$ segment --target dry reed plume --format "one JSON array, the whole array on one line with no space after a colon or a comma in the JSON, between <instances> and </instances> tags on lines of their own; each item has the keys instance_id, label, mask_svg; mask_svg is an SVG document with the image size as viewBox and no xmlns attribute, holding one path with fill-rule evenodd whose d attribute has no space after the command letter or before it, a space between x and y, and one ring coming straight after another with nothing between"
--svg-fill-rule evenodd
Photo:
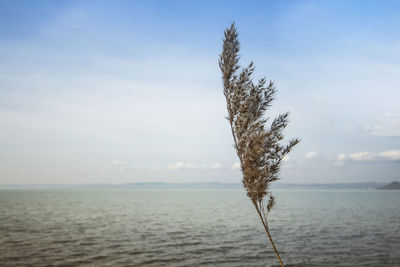
<instances>
[{"instance_id":1,"label":"dry reed plume","mask_svg":"<svg viewBox=\"0 0 400 267\"><path fill-rule=\"evenodd\" d=\"M228 113L227 118L230 124L234 141L234 145L241 164L241 169L243 176L242 182L248 196L255 207L281 266L284 266L270 234L267 217L276 200L269 190L270 183L279 179L278 174L283 159L300 140L294 139L285 145L281 144L283 138L282 131L287 126L289 113L280 114L267 126L268 118L264 118L264 114L270 107L276 92L273 82L267 82L265 77L254 83L252 76L254 68L252 61L248 67L240 70L239 55L240 45L236 28L234 23L224 31L223 50L220 56L219 65L222 72L222 78Z\"/></svg>"}]
</instances>

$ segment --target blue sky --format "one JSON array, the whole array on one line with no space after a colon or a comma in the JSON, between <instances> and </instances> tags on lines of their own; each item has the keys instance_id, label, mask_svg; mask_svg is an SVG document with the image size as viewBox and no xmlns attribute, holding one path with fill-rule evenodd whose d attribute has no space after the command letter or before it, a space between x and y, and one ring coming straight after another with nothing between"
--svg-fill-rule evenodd
<instances>
[{"instance_id":1,"label":"blue sky","mask_svg":"<svg viewBox=\"0 0 400 267\"><path fill-rule=\"evenodd\" d=\"M241 177L232 143L229 126L224 117L226 113L218 64L224 30L234 20L240 33L242 66L255 61L257 78L264 76L275 81L279 93L269 116L290 110L291 122L286 131L286 137L300 137L302 141L286 160L281 173L282 183L318 183L374 181L387 182L399 179L400 167L400 63L400 38L398 34L400 4L395 1L95 1L0 1L0 133L0 184L36 183L115 183L156 181L175 182L239 182Z\"/></svg>"}]
</instances>

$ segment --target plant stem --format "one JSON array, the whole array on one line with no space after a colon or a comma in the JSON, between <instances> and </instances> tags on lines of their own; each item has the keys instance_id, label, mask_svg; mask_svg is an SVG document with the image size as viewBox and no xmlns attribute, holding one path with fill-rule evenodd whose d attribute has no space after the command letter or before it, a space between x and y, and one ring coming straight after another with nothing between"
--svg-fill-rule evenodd
<instances>
[{"instance_id":1,"label":"plant stem","mask_svg":"<svg viewBox=\"0 0 400 267\"><path fill-rule=\"evenodd\" d=\"M264 219L260 211L258 206L256 204L256 209L264 227L270 241L270 242L272 245L276 255L281 266L282 267L284 267L284 265L277 250L273 241L270 233L269 228L266 221Z\"/></svg>"}]
</instances>

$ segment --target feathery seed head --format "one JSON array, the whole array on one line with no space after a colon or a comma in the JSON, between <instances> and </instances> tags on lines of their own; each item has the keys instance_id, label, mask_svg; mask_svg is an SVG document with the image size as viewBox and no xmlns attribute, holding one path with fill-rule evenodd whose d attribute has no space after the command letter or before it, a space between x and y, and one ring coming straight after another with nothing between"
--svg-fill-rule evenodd
<instances>
[{"instance_id":1,"label":"feathery seed head","mask_svg":"<svg viewBox=\"0 0 400 267\"><path fill-rule=\"evenodd\" d=\"M269 184L279 179L278 174L283 158L299 141L297 138L292 140L286 145L280 143L283 138L282 130L288 125L288 112L281 114L272 121L270 126L267 126L268 119L264 119L264 114L270 108L275 96L276 90L274 83L271 80L268 84L265 77L261 78L258 83L254 83L252 76L255 69L253 62L239 72L240 67L239 63L240 55L239 57L240 44L238 40L238 33L233 22L230 27L226 29L224 34L223 49L219 60L219 64L222 74L222 78L228 113L227 118L231 126L235 149L240 160L243 177L242 182L247 194L253 203L261 203L263 199L268 193ZM275 199L270 193L267 208L268 213L274 205Z\"/></svg>"}]
</instances>

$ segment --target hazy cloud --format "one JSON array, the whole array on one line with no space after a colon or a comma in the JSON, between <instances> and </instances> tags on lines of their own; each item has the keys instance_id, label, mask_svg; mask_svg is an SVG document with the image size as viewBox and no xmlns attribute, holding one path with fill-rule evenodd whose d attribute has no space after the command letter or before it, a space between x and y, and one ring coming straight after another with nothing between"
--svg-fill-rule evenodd
<instances>
[{"instance_id":1,"label":"hazy cloud","mask_svg":"<svg viewBox=\"0 0 400 267\"><path fill-rule=\"evenodd\" d=\"M211 165L211 169L219 169L223 166L219 163L215 163Z\"/></svg>"},{"instance_id":2,"label":"hazy cloud","mask_svg":"<svg viewBox=\"0 0 400 267\"><path fill-rule=\"evenodd\" d=\"M197 164L181 162L177 162L177 163L173 165L169 165L168 168L170 170L212 170L219 169L223 166L219 163L216 163L208 165L209 164Z\"/></svg>"},{"instance_id":3,"label":"hazy cloud","mask_svg":"<svg viewBox=\"0 0 400 267\"><path fill-rule=\"evenodd\" d=\"M215 181L235 182L240 180L240 164L232 146L232 134L224 117L227 113L217 61L226 22L217 16L227 8L225 3L217 2L212 6L217 12L210 13L208 8L198 8L198 3L190 2L177 8L155 3L150 5L134 1L127 1L110 9L92 1L74 1L56 8L45 1L37 1L36 8L50 11L44 16L35 11L21 17L19 8L11 8L8 16L0 16L3 40L0 45L0 183L84 183L158 181L178 182ZM312 14L290 2L271 9L277 20L254 12L238 12L237 21L246 21L250 15L261 22L257 24L238 23L243 45L243 63L255 60L258 75L267 75L277 82L278 97L266 116L273 116L287 110L291 111L290 123L284 136L299 137L302 141L285 160L281 175L289 182L323 182L386 179L397 176L400 171L398 152L400 132L400 89L400 68L398 57L400 38L395 27L400 21L396 13L398 4L389 4L384 13L362 8L360 3L350 13L340 5L320 1L315 4L319 13ZM335 168L332 163L345 165L349 162L375 162L388 162L388 164L364 164L358 168ZM180 12L189 13L196 7L200 16L211 18L200 25L191 16L179 16ZM176 30L167 34L159 24L176 25ZM271 7L266 1L257 5L259 10ZM259 43L266 43L269 49L260 48ZM352 154L347 151L373 151ZM341 130L336 125L351 125ZM367 27L379 21L379 27ZM267 32L275 36L272 43ZM340 32L340 38L331 33Z\"/></svg>"},{"instance_id":4,"label":"hazy cloud","mask_svg":"<svg viewBox=\"0 0 400 267\"><path fill-rule=\"evenodd\" d=\"M357 152L359 153L350 154L346 156L351 160L356 161L372 161L375 157L376 156L372 153L368 152Z\"/></svg>"},{"instance_id":5,"label":"hazy cloud","mask_svg":"<svg viewBox=\"0 0 400 267\"><path fill-rule=\"evenodd\" d=\"M397 115L393 113L385 113L381 122L380 123L375 125L368 130L371 135L378 136L387 137L392 136L392 137L396 136L400 136L400 116Z\"/></svg>"},{"instance_id":6,"label":"hazy cloud","mask_svg":"<svg viewBox=\"0 0 400 267\"><path fill-rule=\"evenodd\" d=\"M237 162L235 162L231 167L231 168L236 170L240 169L241 165L239 161Z\"/></svg>"},{"instance_id":7,"label":"hazy cloud","mask_svg":"<svg viewBox=\"0 0 400 267\"><path fill-rule=\"evenodd\" d=\"M337 156L337 160L339 161L343 161L347 159L348 155L343 153L338 155Z\"/></svg>"},{"instance_id":8,"label":"hazy cloud","mask_svg":"<svg viewBox=\"0 0 400 267\"><path fill-rule=\"evenodd\" d=\"M308 159L315 159L319 157L319 152L315 151L310 151L312 152L309 152L304 156Z\"/></svg>"},{"instance_id":9,"label":"hazy cloud","mask_svg":"<svg viewBox=\"0 0 400 267\"><path fill-rule=\"evenodd\" d=\"M378 154L379 157L383 159L392 160L400 160L400 150L392 150L388 151L385 151Z\"/></svg>"},{"instance_id":10,"label":"hazy cloud","mask_svg":"<svg viewBox=\"0 0 400 267\"><path fill-rule=\"evenodd\" d=\"M124 162L118 160L114 160L108 164L107 165L104 169L107 172L117 172L124 173L126 168Z\"/></svg>"},{"instance_id":11,"label":"hazy cloud","mask_svg":"<svg viewBox=\"0 0 400 267\"><path fill-rule=\"evenodd\" d=\"M350 154L341 154L337 155L337 163L338 163L348 161L362 162L383 161L383 160L390 161L395 161L400 160L400 150L392 150L388 151L384 151L379 153L372 153L367 151Z\"/></svg>"}]
</instances>

